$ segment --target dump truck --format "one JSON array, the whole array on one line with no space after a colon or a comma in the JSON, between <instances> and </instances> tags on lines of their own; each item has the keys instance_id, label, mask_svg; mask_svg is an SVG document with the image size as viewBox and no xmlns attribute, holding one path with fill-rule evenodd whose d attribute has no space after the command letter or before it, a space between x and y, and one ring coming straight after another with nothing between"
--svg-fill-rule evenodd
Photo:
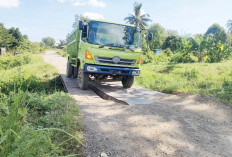
<instances>
[{"instance_id":1,"label":"dump truck","mask_svg":"<svg viewBox=\"0 0 232 157\"><path fill-rule=\"evenodd\" d=\"M140 71L139 66L141 62L141 57L142 53L141 48L141 30L133 25L110 22L105 21L95 20L82 21L80 20L76 29L73 30L67 37L67 51L69 55L67 63L67 67L66 74L68 78L77 78L78 80L79 87L83 90L87 89L90 79L92 80L105 81L103 80L112 81L121 81L124 88L129 88L133 85L134 77L140 75ZM152 41L152 34L148 32L147 39Z\"/></svg>"}]
</instances>

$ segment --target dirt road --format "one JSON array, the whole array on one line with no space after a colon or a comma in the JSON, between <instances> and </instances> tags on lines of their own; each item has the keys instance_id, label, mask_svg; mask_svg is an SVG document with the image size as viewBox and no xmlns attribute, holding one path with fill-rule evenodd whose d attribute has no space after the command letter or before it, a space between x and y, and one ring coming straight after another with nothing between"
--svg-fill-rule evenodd
<instances>
[{"instance_id":1,"label":"dirt road","mask_svg":"<svg viewBox=\"0 0 232 157\"><path fill-rule=\"evenodd\" d=\"M58 55L54 52L47 52L43 57L46 62L55 66L61 73L67 88L70 93L80 106L83 114L83 121L86 130L85 134L86 140L86 156L94 157L99 155L103 152L112 157L141 157L164 156L228 156L232 156L232 108L225 105L220 105L196 96L182 96L168 95L156 96L149 98L152 102L150 104L136 105L124 105L110 101L104 100L95 94L92 90L82 91L78 88L76 79L67 79L65 75L66 65L66 59ZM116 93L119 89L120 83L111 87ZM139 97L144 98L142 91Z\"/></svg>"}]
</instances>

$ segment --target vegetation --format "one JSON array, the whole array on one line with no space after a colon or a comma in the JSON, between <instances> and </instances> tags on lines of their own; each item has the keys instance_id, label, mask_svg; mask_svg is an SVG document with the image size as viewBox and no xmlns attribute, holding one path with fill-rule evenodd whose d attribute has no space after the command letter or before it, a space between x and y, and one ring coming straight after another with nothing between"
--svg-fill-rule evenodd
<instances>
[{"instance_id":1,"label":"vegetation","mask_svg":"<svg viewBox=\"0 0 232 157\"><path fill-rule=\"evenodd\" d=\"M150 48L153 49L162 49L162 46L165 40L166 36L165 32L165 28L164 28L159 24L152 24L149 28L148 30L153 34L154 38L149 44Z\"/></svg>"},{"instance_id":2,"label":"vegetation","mask_svg":"<svg viewBox=\"0 0 232 157\"><path fill-rule=\"evenodd\" d=\"M129 16L124 19L127 23L133 24L137 27L143 29L147 27L148 26L148 22L152 21L149 18L149 14L142 14L141 10L142 4L143 3L136 3L135 1L134 6L134 14L129 14Z\"/></svg>"},{"instance_id":3,"label":"vegetation","mask_svg":"<svg viewBox=\"0 0 232 157\"><path fill-rule=\"evenodd\" d=\"M55 45L55 39L54 39L50 37L46 37L42 39L42 42L41 42L43 46L53 48Z\"/></svg>"},{"instance_id":4,"label":"vegetation","mask_svg":"<svg viewBox=\"0 0 232 157\"><path fill-rule=\"evenodd\" d=\"M53 49L60 55L64 57L68 57L67 48L67 44L65 40L60 40L60 43L59 41L58 45L56 49Z\"/></svg>"},{"instance_id":5,"label":"vegetation","mask_svg":"<svg viewBox=\"0 0 232 157\"><path fill-rule=\"evenodd\" d=\"M147 53L148 52L147 47L148 47L152 50L160 49L170 57L169 61L172 63L184 63L203 62L214 63L223 61L228 59L231 55L232 50L231 46L232 36L230 33L226 33L224 29L220 26L218 24L214 24L208 28L205 34L199 34L192 36L180 36L174 31L166 30L158 24L152 24L148 30L154 35L154 39L149 42L142 42L142 47L146 53L145 53L146 63L151 62L153 57L147 57L152 54ZM147 43L150 46L146 46ZM150 61L147 59L150 58Z\"/></svg>"},{"instance_id":6,"label":"vegetation","mask_svg":"<svg viewBox=\"0 0 232 157\"><path fill-rule=\"evenodd\" d=\"M3 157L8 156L12 157L21 156L63 156L67 155L76 156L81 153L81 147L82 145L81 140L82 136L81 131L80 115L78 107L73 99L68 94L64 93L59 75L54 67L43 62L41 57L28 54L21 54L16 56L0 57L0 119L0 156Z\"/></svg>"},{"instance_id":7,"label":"vegetation","mask_svg":"<svg viewBox=\"0 0 232 157\"><path fill-rule=\"evenodd\" d=\"M27 35L23 35L18 28L13 27L8 29L2 24L0 24L0 47L5 47L7 50L7 56L3 57L0 56L0 129L0 157L11 156L62 156L66 155L77 156L82 152L81 149L82 144L81 141L81 130L80 115L78 107L73 99L68 94L64 93L61 81L58 73L54 67L43 62L41 57L32 55L35 53L43 52L48 48L55 48L55 40L49 37L43 39L41 43L29 41ZM66 42L61 39L57 47L59 51L64 52L66 48Z\"/></svg>"},{"instance_id":8,"label":"vegetation","mask_svg":"<svg viewBox=\"0 0 232 157\"><path fill-rule=\"evenodd\" d=\"M13 42L17 41L16 40L13 36L14 35L10 34L8 28L7 30L1 22L0 25L0 47L12 48L13 46Z\"/></svg>"},{"instance_id":9,"label":"vegetation","mask_svg":"<svg viewBox=\"0 0 232 157\"><path fill-rule=\"evenodd\" d=\"M219 42L224 43L225 43L227 39L227 35L224 29L225 28L223 28L218 24L213 24L213 25L209 27L205 34L205 36L208 36Z\"/></svg>"}]
</instances>

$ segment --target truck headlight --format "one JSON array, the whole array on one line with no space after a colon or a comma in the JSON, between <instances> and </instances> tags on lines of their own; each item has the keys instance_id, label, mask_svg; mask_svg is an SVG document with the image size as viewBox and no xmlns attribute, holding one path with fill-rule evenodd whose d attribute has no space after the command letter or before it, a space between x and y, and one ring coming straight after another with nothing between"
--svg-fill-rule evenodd
<instances>
[{"instance_id":1,"label":"truck headlight","mask_svg":"<svg viewBox=\"0 0 232 157\"><path fill-rule=\"evenodd\" d=\"M138 71L134 71L133 70L132 75L136 76L140 74L140 71L136 70Z\"/></svg>"},{"instance_id":2,"label":"truck headlight","mask_svg":"<svg viewBox=\"0 0 232 157\"><path fill-rule=\"evenodd\" d=\"M91 66L87 66L87 71L93 72L97 72L98 71L96 67Z\"/></svg>"}]
</instances>

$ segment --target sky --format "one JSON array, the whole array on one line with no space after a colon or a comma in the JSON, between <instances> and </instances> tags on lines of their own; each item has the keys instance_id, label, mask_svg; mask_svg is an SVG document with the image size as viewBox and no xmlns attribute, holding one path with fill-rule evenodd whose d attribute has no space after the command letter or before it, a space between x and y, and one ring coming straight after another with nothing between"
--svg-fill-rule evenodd
<instances>
[{"instance_id":1,"label":"sky","mask_svg":"<svg viewBox=\"0 0 232 157\"><path fill-rule=\"evenodd\" d=\"M79 15L81 14L88 17L102 19L115 22L125 23L124 19L129 13L133 14L133 5L135 2L139 2L143 4L142 9L143 13L148 13L152 22L149 24L158 23L167 29L177 30L180 35L203 33L205 33L208 27L215 23L219 24L226 29L226 23L228 19L232 19L232 0L136 0L62 0L0 0L0 20L7 28L14 27L18 27L23 34L27 34L30 40L39 42L44 37L50 36L56 39L57 42L60 39L64 40L67 34L73 30L72 25L74 21L74 17L77 13Z\"/></svg>"}]
</instances>

